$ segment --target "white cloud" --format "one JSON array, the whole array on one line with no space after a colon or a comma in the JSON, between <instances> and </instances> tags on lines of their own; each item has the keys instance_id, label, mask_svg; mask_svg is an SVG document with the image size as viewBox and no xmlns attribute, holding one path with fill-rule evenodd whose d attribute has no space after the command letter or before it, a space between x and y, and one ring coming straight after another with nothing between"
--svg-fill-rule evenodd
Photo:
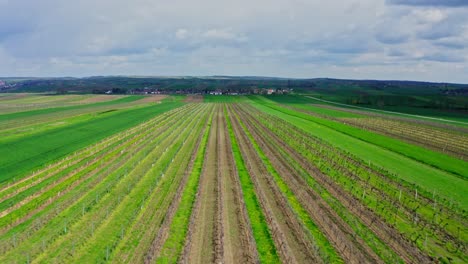
<instances>
[{"instance_id":1,"label":"white cloud","mask_svg":"<svg viewBox=\"0 0 468 264\"><path fill-rule=\"evenodd\" d=\"M203 37L217 39L222 39L231 40L236 39L236 35L231 32L230 32L227 30L213 29L212 29L205 31L202 35Z\"/></svg>"},{"instance_id":2,"label":"white cloud","mask_svg":"<svg viewBox=\"0 0 468 264\"><path fill-rule=\"evenodd\" d=\"M440 9L429 8L431 9L415 10L411 14L416 17L415 18L423 23L435 23L439 22L443 20L448 16L445 12Z\"/></svg>"},{"instance_id":3,"label":"white cloud","mask_svg":"<svg viewBox=\"0 0 468 264\"><path fill-rule=\"evenodd\" d=\"M220 40L238 42L246 42L248 39L245 35L241 34L234 33L232 30L228 29L209 29L200 34L202 35L201 36L209 40Z\"/></svg>"},{"instance_id":4,"label":"white cloud","mask_svg":"<svg viewBox=\"0 0 468 264\"><path fill-rule=\"evenodd\" d=\"M177 29L176 33L175 34L176 38L179 39L183 39L187 38L188 34L188 30L184 29Z\"/></svg>"}]
</instances>

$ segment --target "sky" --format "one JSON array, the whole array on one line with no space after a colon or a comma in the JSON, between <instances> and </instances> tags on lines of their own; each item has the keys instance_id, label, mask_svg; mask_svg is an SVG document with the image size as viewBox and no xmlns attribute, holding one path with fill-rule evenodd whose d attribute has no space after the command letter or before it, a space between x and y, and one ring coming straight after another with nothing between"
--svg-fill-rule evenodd
<instances>
[{"instance_id":1,"label":"sky","mask_svg":"<svg viewBox=\"0 0 468 264\"><path fill-rule=\"evenodd\" d=\"M0 76L28 76L45 77L114 75L187 76L229 75L240 76L269 76L299 78L313 78L320 77L362 79L389 79L468 83L468 0L229 0L59 0L0 0Z\"/></svg>"}]
</instances>

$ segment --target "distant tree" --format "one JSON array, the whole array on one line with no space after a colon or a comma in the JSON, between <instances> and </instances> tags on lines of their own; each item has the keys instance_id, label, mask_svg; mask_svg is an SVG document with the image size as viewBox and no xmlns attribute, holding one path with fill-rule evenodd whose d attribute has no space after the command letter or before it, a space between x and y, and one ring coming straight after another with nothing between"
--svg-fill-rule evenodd
<instances>
[{"instance_id":1,"label":"distant tree","mask_svg":"<svg viewBox=\"0 0 468 264\"><path fill-rule=\"evenodd\" d=\"M67 92L67 90L65 88L61 87L57 89L56 93L59 94L66 94Z\"/></svg>"}]
</instances>

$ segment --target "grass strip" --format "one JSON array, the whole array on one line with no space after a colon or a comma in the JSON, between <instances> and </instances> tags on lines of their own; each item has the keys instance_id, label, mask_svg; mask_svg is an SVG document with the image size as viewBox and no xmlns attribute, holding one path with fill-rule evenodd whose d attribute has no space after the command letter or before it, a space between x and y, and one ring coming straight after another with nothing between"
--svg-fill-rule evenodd
<instances>
[{"instance_id":1,"label":"grass strip","mask_svg":"<svg viewBox=\"0 0 468 264\"><path fill-rule=\"evenodd\" d=\"M468 163L450 156L440 153L418 146L407 143L397 139L382 135L369 131L347 125L334 121L309 115L301 112L285 108L275 104L265 104L269 107L282 112L286 114L295 116L325 126L334 130L361 140L378 146L392 151L415 160L454 174L464 179L468 179L468 171L466 168Z\"/></svg>"}]
</instances>

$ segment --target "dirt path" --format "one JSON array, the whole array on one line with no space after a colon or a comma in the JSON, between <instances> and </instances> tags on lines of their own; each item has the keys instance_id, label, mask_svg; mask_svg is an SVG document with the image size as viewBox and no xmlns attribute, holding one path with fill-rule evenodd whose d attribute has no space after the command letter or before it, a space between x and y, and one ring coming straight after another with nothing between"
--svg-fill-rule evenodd
<instances>
[{"instance_id":1,"label":"dirt path","mask_svg":"<svg viewBox=\"0 0 468 264\"><path fill-rule=\"evenodd\" d=\"M240 213L242 204L239 203L237 195L239 195L236 184L233 180L237 175L232 154L231 144L227 132L226 121L221 111L220 120L218 126L218 154L218 173L219 181L220 209L222 225L222 230L219 230L219 237L221 237L223 242L223 263L237 263L241 262L245 263L249 263L249 257L243 257L256 254L249 251L248 240L243 240L243 233L249 233Z\"/></svg>"},{"instance_id":2,"label":"dirt path","mask_svg":"<svg viewBox=\"0 0 468 264\"><path fill-rule=\"evenodd\" d=\"M200 183L201 187L199 199L200 205L199 209L196 211L195 220L193 223L193 234L192 232L190 247L188 248L187 263L210 263L214 262L215 252L215 225L217 217L217 177L217 147L218 135L217 130L218 122L218 118L213 118L205 159L205 163ZM219 109L218 107L216 114L217 116L219 113Z\"/></svg>"},{"instance_id":3,"label":"dirt path","mask_svg":"<svg viewBox=\"0 0 468 264\"><path fill-rule=\"evenodd\" d=\"M217 120L217 156L216 165L217 169L216 174L217 174L216 183L216 191L217 195L216 200L216 208L214 236L215 254L214 263L225 263L226 254L232 255L232 250L229 242L225 240L224 219L226 219L225 216L224 206L225 194L223 190L223 174L225 175L226 166L221 169L220 162L223 161L221 157L225 157L225 153L221 152L224 151L221 146L224 141L221 137L222 135L222 125L223 116L220 108L219 107L216 116ZM229 248L225 251L225 243Z\"/></svg>"}]
</instances>

